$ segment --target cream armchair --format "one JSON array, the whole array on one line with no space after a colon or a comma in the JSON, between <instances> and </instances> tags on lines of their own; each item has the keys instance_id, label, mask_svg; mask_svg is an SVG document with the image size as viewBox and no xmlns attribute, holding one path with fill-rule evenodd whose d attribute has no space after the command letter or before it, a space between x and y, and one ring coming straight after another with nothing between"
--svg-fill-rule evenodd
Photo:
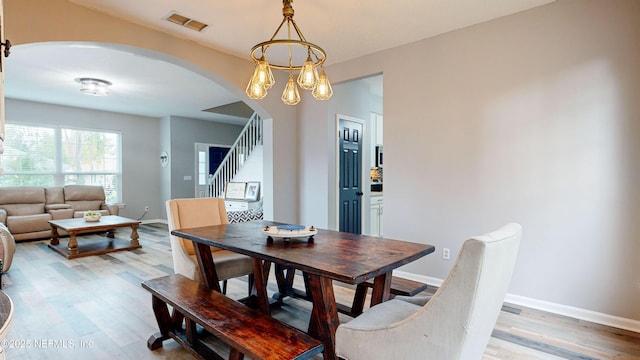
<instances>
[{"instance_id":1,"label":"cream armchair","mask_svg":"<svg viewBox=\"0 0 640 360\"><path fill-rule=\"evenodd\" d=\"M190 198L167 200L166 205L169 232L173 230L224 224L229 223L223 198ZM227 250L211 247L213 257L217 274L220 281L225 281L232 278L253 274L253 270L251 258ZM174 268L174 272L193 280L200 281L200 274L192 241L171 235L170 238ZM249 287L253 283L250 278Z\"/></svg>"},{"instance_id":2,"label":"cream armchair","mask_svg":"<svg viewBox=\"0 0 640 360\"><path fill-rule=\"evenodd\" d=\"M481 359L499 314L515 264L521 236L520 224L511 223L493 232L466 240L453 267L437 292L430 298L416 298L400 297L374 306L355 319L338 327L336 334L336 354L341 358L350 360L365 359L435 359L439 360L470 359Z\"/></svg>"}]
</instances>

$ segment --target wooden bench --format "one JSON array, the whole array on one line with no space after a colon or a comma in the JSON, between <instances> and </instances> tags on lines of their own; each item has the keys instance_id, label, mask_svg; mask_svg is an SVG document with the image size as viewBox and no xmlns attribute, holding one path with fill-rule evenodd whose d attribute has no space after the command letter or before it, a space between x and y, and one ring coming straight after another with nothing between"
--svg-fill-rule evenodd
<instances>
[{"instance_id":1,"label":"wooden bench","mask_svg":"<svg viewBox=\"0 0 640 360\"><path fill-rule=\"evenodd\" d=\"M401 295L404 296L413 296L427 289L428 285L427 284L399 277L392 276L390 292L393 296ZM363 311L367 293L369 288L373 288L373 281L371 280L358 284L357 286L352 306L349 308L343 305L338 305L338 310L346 314L354 317L360 315Z\"/></svg>"},{"instance_id":2,"label":"wooden bench","mask_svg":"<svg viewBox=\"0 0 640 360\"><path fill-rule=\"evenodd\" d=\"M223 358L202 340L208 333L230 346L229 359L241 359L245 356L254 359L307 359L323 351L323 344L305 333L246 306L181 275L172 275L143 282L142 287L151 292L153 309L161 332L150 336L147 345L152 350L161 347L164 340L172 338L198 358L205 359L221 359ZM196 324L200 325L207 332L198 334ZM169 315L168 304L174 309L173 316ZM183 318L185 323L184 329L182 323Z\"/></svg>"}]
</instances>

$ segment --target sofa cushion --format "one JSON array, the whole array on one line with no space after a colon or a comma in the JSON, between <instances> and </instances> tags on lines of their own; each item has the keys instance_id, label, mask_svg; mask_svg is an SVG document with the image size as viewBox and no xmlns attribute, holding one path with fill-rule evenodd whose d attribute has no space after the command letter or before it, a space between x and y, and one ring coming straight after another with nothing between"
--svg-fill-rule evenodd
<instances>
[{"instance_id":1,"label":"sofa cushion","mask_svg":"<svg viewBox=\"0 0 640 360\"><path fill-rule=\"evenodd\" d=\"M105 194L104 190L102 186L86 185L68 185L64 187L64 202L77 201L83 201L88 200L99 201L100 204L105 201Z\"/></svg>"},{"instance_id":2,"label":"sofa cushion","mask_svg":"<svg viewBox=\"0 0 640 360\"><path fill-rule=\"evenodd\" d=\"M29 232L16 234L13 234L15 241L35 240L40 239L46 239L51 237L51 229L44 231ZM59 233L61 236L63 235L61 230L60 229Z\"/></svg>"},{"instance_id":3,"label":"sofa cushion","mask_svg":"<svg viewBox=\"0 0 640 360\"><path fill-rule=\"evenodd\" d=\"M45 188L46 204L63 204L65 200L64 197L63 187L49 187Z\"/></svg>"},{"instance_id":4,"label":"sofa cushion","mask_svg":"<svg viewBox=\"0 0 640 360\"><path fill-rule=\"evenodd\" d=\"M69 204L76 211L99 210L105 202L105 194L102 186L82 185L68 185L64 187L64 193L65 203Z\"/></svg>"},{"instance_id":5,"label":"sofa cushion","mask_svg":"<svg viewBox=\"0 0 640 360\"><path fill-rule=\"evenodd\" d=\"M23 216L35 214L41 214L45 213L45 204L43 203L32 204L28 203L21 204L1 204L0 207L4 208L7 212L7 216Z\"/></svg>"},{"instance_id":6,"label":"sofa cushion","mask_svg":"<svg viewBox=\"0 0 640 360\"><path fill-rule=\"evenodd\" d=\"M46 231L51 229L48 221L52 219L51 215L47 213L42 213L44 214L40 214L17 216L7 216L7 226L10 230L13 235L17 234L40 231Z\"/></svg>"},{"instance_id":7,"label":"sofa cushion","mask_svg":"<svg viewBox=\"0 0 640 360\"><path fill-rule=\"evenodd\" d=\"M52 220L67 219L68 219L72 218L74 214L74 210L70 208L66 209L53 209L48 212L51 214Z\"/></svg>"},{"instance_id":8,"label":"sofa cushion","mask_svg":"<svg viewBox=\"0 0 640 360\"><path fill-rule=\"evenodd\" d=\"M43 187L26 187L0 187L0 206L6 210L8 216L19 215L27 215L37 213L44 213L44 207L46 199L45 195L45 191Z\"/></svg>"},{"instance_id":9,"label":"sofa cushion","mask_svg":"<svg viewBox=\"0 0 640 360\"><path fill-rule=\"evenodd\" d=\"M95 201L68 201L67 203L76 211L78 211L99 210L101 207L102 202L101 201L97 201L93 200Z\"/></svg>"}]
</instances>

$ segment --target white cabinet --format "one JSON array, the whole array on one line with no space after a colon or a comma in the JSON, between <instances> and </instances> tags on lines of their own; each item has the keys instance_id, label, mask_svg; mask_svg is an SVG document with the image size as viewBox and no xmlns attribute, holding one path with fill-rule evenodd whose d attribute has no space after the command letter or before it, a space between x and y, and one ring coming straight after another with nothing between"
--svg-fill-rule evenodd
<instances>
[{"instance_id":1,"label":"white cabinet","mask_svg":"<svg viewBox=\"0 0 640 360\"><path fill-rule=\"evenodd\" d=\"M383 223L382 219L383 215L383 196L371 196L370 213L370 230L369 232L371 236L383 236Z\"/></svg>"},{"instance_id":2,"label":"white cabinet","mask_svg":"<svg viewBox=\"0 0 640 360\"><path fill-rule=\"evenodd\" d=\"M241 211L254 210L259 208L259 201L250 202L246 201L239 200L233 201L235 200L225 200L225 207L227 212L236 211Z\"/></svg>"}]
</instances>

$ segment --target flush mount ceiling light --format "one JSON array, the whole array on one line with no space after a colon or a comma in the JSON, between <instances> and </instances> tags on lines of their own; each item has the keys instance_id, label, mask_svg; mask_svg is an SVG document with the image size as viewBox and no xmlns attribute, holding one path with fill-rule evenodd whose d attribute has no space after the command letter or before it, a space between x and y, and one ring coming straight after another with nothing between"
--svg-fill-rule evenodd
<instances>
[{"instance_id":1,"label":"flush mount ceiling light","mask_svg":"<svg viewBox=\"0 0 640 360\"><path fill-rule=\"evenodd\" d=\"M258 44L253 47L250 54L256 65L252 76L246 89L246 94L253 99L263 99L267 94L267 90L273 86L275 82L271 69L285 70L289 72L289 78L281 98L286 105L295 105L301 100L296 83L293 78L293 70L300 71L297 80L297 85L306 90L311 90L314 97L319 100L328 100L332 95L332 88L324 70L324 63L326 59L326 52L318 46L307 41L293 19L294 11L291 5L293 0L283 0L283 19L270 40ZM286 22L287 37L280 39L275 38L283 28ZM299 39L292 38L292 28ZM268 57L266 52L273 50Z\"/></svg>"},{"instance_id":2,"label":"flush mount ceiling light","mask_svg":"<svg viewBox=\"0 0 640 360\"><path fill-rule=\"evenodd\" d=\"M100 79L90 78L76 78L75 81L81 84L80 91L84 94L94 96L105 96L111 94L108 87L113 84L108 81Z\"/></svg>"}]
</instances>

